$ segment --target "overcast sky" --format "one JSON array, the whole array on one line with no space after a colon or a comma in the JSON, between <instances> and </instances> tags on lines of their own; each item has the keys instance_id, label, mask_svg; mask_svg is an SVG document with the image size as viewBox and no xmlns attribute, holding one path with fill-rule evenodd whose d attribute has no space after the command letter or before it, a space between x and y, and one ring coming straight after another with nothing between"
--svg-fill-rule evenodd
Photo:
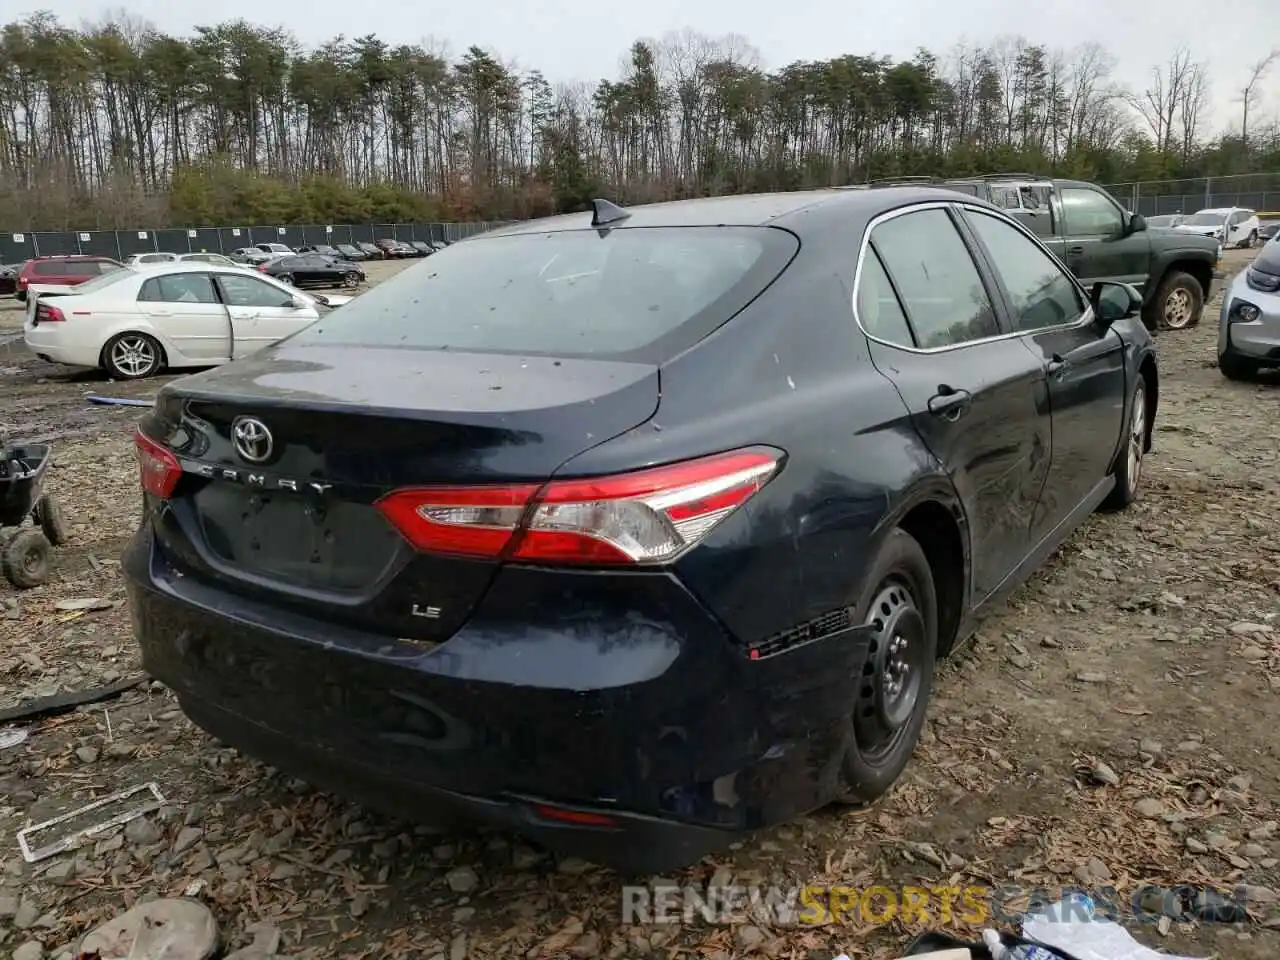
<instances>
[{"instance_id":1,"label":"overcast sky","mask_svg":"<svg viewBox=\"0 0 1280 960\"><path fill-rule=\"evenodd\" d=\"M374 32L389 43L417 43L429 38L444 42L455 55L474 43L525 69L539 68L553 82L617 77L619 58L634 40L686 28L713 35L733 32L742 35L760 51L765 68L850 53L910 57L919 45L943 54L961 38L984 43L1001 34L1021 34L1031 41L1065 49L1086 41L1101 42L1119 59L1118 77L1138 90L1147 82L1151 66L1165 61L1180 44L1189 44L1195 58L1205 63L1212 83L1214 132L1240 123L1239 93L1254 63L1280 42L1280 0L1047 0L1041 4L1001 0L891 0L883 5L829 0L502 0L455 2L404 0L222 0L213 4L184 0L128 0L127 10L171 33L187 33L197 24L242 17L257 24L285 26L307 45L317 44L341 33L350 37ZM69 24L99 19L114 3L97 0L16 0L7 10L47 8ZM1267 80L1258 119L1280 114L1280 62Z\"/></svg>"}]
</instances>

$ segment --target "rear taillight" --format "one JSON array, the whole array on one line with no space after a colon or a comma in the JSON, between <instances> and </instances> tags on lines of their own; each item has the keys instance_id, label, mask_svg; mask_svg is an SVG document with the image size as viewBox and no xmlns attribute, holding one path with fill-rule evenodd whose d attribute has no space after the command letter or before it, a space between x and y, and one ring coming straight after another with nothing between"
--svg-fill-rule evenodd
<instances>
[{"instance_id":1,"label":"rear taillight","mask_svg":"<svg viewBox=\"0 0 1280 960\"><path fill-rule=\"evenodd\" d=\"M266 272L268 264L261 264L256 268L260 272Z\"/></svg>"},{"instance_id":2,"label":"rear taillight","mask_svg":"<svg viewBox=\"0 0 1280 960\"><path fill-rule=\"evenodd\" d=\"M172 452L145 435L138 429L134 433L135 450L140 472L140 481L144 490L162 499L167 499L171 494L182 474L182 467Z\"/></svg>"},{"instance_id":3,"label":"rear taillight","mask_svg":"<svg viewBox=\"0 0 1280 960\"><path fill-rule=\"evenodd\" d=\"M56 307L42 302L38 302L35 316L37 321L41 323L56 322L66 322L66 317L61 310Z\"/></svg>"},{"instance_id":4,"label":"rear taillight","mask_svg":"<svg viewBox=\"0 0 1280 960\"><path fill-rule=\"evenodd\" d=\"M382 498L376 505L409 542L421 551L532 562L583 564L648 564L668 562L706 537L712 528L762 488L776 474L782 458L780 452L752 449L614 476L531 485L401 489Z\"/></svg>"}]
</instances>

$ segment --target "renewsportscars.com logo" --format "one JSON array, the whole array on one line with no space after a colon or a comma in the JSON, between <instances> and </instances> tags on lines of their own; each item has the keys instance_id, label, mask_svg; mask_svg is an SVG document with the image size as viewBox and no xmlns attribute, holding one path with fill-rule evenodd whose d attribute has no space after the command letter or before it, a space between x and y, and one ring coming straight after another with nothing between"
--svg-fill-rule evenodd
<instances>
[{"instance_id":1,"label":"renewsportscars.com logo","mask_svg":"<svg viewBox=\"0 0 1280 960\"><path fill-rule=\"evenodd\" d=\"M1125 895L1115 888L952 886L809 884L789 887L769 886L623 886L621 918L624 924L731 924L754 918L778 927L824 926L831 924L881 924L893 922L973 926L1016 923L1028 911L1082 895L1092 900L1094 917L1158 924L1162 918L1181 923L1209 920L1232 923L1244 919L1250 898L1248 886L1226 893L1210 887L1183 885L1174 887L1142 886ZM1067 920L1088 920L1090 915L1084 906L1068 903L1064 908Z\"/></svg>"}]
</instances>

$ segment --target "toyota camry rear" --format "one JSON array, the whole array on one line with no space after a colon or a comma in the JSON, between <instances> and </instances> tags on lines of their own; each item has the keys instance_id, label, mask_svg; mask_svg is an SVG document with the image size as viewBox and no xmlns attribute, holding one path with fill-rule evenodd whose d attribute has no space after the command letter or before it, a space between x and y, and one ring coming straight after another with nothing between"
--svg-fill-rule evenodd
<instances>
[{"instance_id":1,"label":"toyota camry rear","mask_svg":"<svg viewBox=\"0 0 1280 960\"><path fill-rule=\"evenodd\" d=\"M865 649L859 627L828 632L823 642L765 648L737 624L767 601L732 572L786 534L768 521L793 495L786 444L724 427L763 420L717 400L716 376L731 376L725 334L753 322L801 246L793 233L767 225L592 228L576 216L544 230L518 229L453 245L260 355L168 384L135 437L146 510L124 562L145 667L174 690L188 716L220 739L298 776L384 810L422 820L461 817L508 825L555 848L636 869L661 869L727 843L733 832L788 818L828 799ZM705 394L705 405L663 400L675 387Z\"/></svg>"}]
</instances>

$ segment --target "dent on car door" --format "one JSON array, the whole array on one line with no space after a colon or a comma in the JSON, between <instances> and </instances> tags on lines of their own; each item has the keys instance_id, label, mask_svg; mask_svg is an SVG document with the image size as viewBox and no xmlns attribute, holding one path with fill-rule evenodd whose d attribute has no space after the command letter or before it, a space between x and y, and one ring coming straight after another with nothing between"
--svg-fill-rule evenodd
<instances>
[{"instance_id":1,"label":"dent on car door","mask_svg":"<svg viewBox=\"0 0 1280 960\"><path fill-rule=\"evenodd\" d=\"M1028 553L1030 524L1049 461L1049 424L1043 398L1044 366L1001 326L990 289L990 278L984 275L946 206L938 206L893 213L872 226L859 271L857 294L858 313L875 366L894 384L906 405L918 435L950 477L962 501L969 527L974 600L979 601L995 590Z\"/></svg>"},{"instance_id":2,"label":"dent on car door","mask_svg":"<svg viewBox=\"0 0 1280 960\"><path fill-rule=\"evenodd\" d=\"M1116 330L1095 322L1082 288L1044 251L1018 228L980 210L969 208L963 213L986 255L1013 328L1024 333L1020 339L1048 372L1046 383L1052 426L1051 463L1031 525L1031 541L1035 544L1097 492L1109 474L1121 434L1127 390L1124 344Z\"/></svg>"},{"instance_id":3,"label":"dent on car door","mask_svg":"<svg viewBox=\"0 0 1280 960\"><path fill-rule=\"evenodd\" d=\"M220 294L230 314L233 356L237 358L249 355L305 326L316 318L312 308L298 308L292 304L292 294L249 274L221 273L217 277Z\"/></svg>"},{"instance_id":4,"label":"dent on car door","mask_svg":"<svg viewBox=\"0 0 1280 960\"><path fill-rule=\"evenodd\" d=\"M198 362L226 360L230 355L230 326L227 312L216 294L209 274L184 272L149 277L142 285L137 298L139 310L147 317L154 329L184 356Z\"/></svg>"},{"instance_id":5,"label":"dent on car door","mask_svg":"<svg viewBox=\"0 0 1280 960\"><path fill-rule=\"evenodd\" d=\"M1060 190L1065 232L1063 260L1086 288L1098 280L1115 280L1133 284L1140 290L1144 289L1150 274L1150 238L1146 231L1132 233L1127 230L1128 215L1115 200L1101 190L1086 186L1064 186Z\"/></svg>"}]
</instances>

